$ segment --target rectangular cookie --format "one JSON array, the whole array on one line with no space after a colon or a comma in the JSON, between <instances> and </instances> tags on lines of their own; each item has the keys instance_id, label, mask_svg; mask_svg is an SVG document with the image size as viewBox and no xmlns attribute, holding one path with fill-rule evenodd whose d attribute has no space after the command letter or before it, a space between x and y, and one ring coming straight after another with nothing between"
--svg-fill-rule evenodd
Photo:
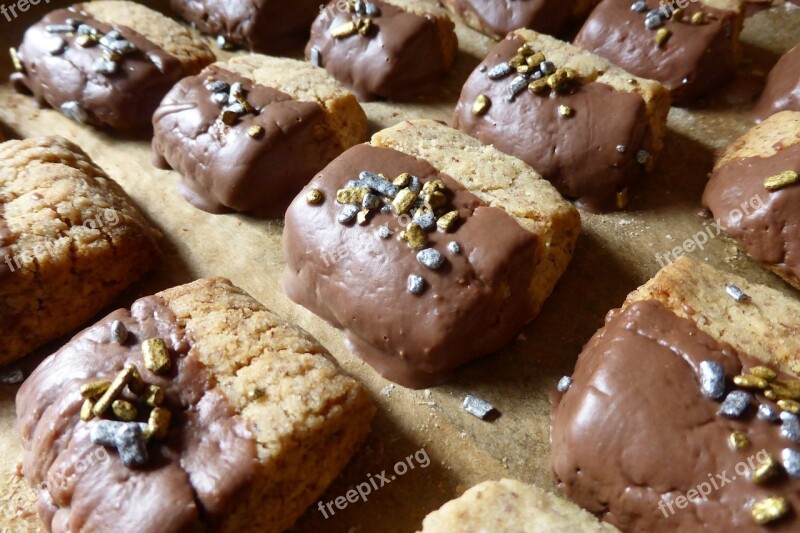
<instances>
[{"instance_id":1,"label":"rectangular cookie","mask_svg":"<svg viewBox=\"0 0 800 533\"><path fill-rule=\"evenodd\" d=\"M367 391L353 379L344 375L325 348L305 332L285 322L227 280L216 278L201 280L140 299L128 310L120 309L90 327L41 364L18 391L16 408L24 447L23 474L39 491L40 515L50 530L95 531L113 526L165 533L192 530L280 532L288 529L337 475L365 439L375 409Z\"/></svg>"},{"instance_id":2,"label":"rectangular cookie","mask_svg":"<svg viewBox=\"0 0 800 533\"><path fill-rule=\"evenodd\" d=\"M609 524L600 522L590 514L571 503L532 485L509 479L497 481L487 481L470 488L462 496L447 503L437 510L427 515L420 533L472 533L476 532L553 533L611 533L619 531Z\"/></svg>"},{"instance_id":3,"label":"rectangular cookie","mask_svg":"<svg viewBox=\"0 0 800 533\"><path fill-rule=\"evenodd\" d=\"M71 332L86 322L136 280L156 266L161 255L156 240L161 236L133 205L126 193L98 167L75 145L60 137L41 137L20 141L13 140L0 144L0 244L0 365L19 358L51 340Z\"/></svg>"},{"instance_id":4,"label":"rectangular cookie","mask_svg":"<svg viewBox=\"0 0 800 533\"><path fill-rule=\"evenodd\" d=\"M456 367L506 346L538 312L570 260L580 226L579 213L530 167L438 122L427 120L407 121L375 134L370 143L352 147L320 172L288 208L282 244L287 263L283 284L289 297L342 330L351 349L389 379L408 387L421 388L444 382Z\"/></svg>"}]
</instances>

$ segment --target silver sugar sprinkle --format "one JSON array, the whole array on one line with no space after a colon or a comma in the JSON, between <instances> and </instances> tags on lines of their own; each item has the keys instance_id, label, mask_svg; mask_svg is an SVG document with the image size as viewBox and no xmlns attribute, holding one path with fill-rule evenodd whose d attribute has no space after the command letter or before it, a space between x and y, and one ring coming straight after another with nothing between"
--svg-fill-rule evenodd
<instances>
[{"instance_id":1,"label":"silver sugar sprinkle","mask_svg":"<svg viewBox=\"0 0 800 533\"><path fill-rule=\"evenodd\" d=\"M741 416L750 404L751 400L751 397L749 393L739 390L730 392L721 405L719 410L718 415L730 418L737 418Z\"/></svg>"},{"instance_id":2,"label":"silver sugar sprinkle","mask_svg":"<svg viewBox=\"0 0 800 533\"><path fill-rule=\"evenodd\" d=\"M570 376L564 376L558 381L557 388L558 392L563 393L567 391L571 386L573 381Z\"/></svg>"},{"instance_id":3,"label":"silver sugar sprinkle","mask_svg":"<svg viewBox=\"0 0 800 533\"><path fill-rule=\"evenodd\" d=\"M707 397L714 399L719 399L724 395L725 387L725 376L723 368L719 363L711 361L702 361L699 365L699 369L701 388L701 392Z\"/></svg>"}]
</instances>

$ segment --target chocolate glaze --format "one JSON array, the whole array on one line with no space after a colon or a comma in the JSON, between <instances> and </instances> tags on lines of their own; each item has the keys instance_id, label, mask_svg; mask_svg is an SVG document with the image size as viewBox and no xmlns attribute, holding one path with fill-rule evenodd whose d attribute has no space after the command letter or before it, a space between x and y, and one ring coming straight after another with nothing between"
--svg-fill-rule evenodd
<instances>
[{"instance_id":1,"label":"chocolate glaze","mask_svg":"<svg viewBox=\"0 0 800 533\"><path fill-rule=\"evenodd\" d=\"M511 102L506 100L514 74L500 80L491 80L484 70L511 59L525 40L512 34L496 45L484 61L472 74L464 86L453 117L453 126L484 142L521 159L533 167L554 185L566 197L576 199L581 207L596 212L616 209L616 194L642 177L646 168L637 162L637 151L649 148L646 108L643 98L635 93L617 92L607 85L595 82L579 85L574 94L535 95L526 89ZM492 103L486 115L476 117L472 112L473 103L480 94L488 96ZM560 117L558 111L559 105L568 105L575 113L570 117ZM625 145L625 151L621 153L616 148Z\"/></svg>"},{"instance_id":2,"label":"chocolate glaze","mask_svg":"<svg viewBox=\"0 0 800 533\"><path fill-rule=\"evenodd\" d=\"M324 111L317 102L301 102L275 89L260 85L213 64L196 76L184 78L167 95L153 117L154 137L153 142L154 164L162 168L173 168L183 175L180 193L197 208L214 213L233 211L250 212L272 217L280 217L300 189L317 172L340 153L341 149L334 138L319 139L318 131L323 127ZM214 102L204 84L207 79L241 83L247 94L246 99L259 113L242 116L234 126L227 126L218 119L223 107ZM259 138L250 138L247 130L254 125L260 125L265 131Z\"/></svg>"},{"instance_id":3,"label":"chocolate glaze","mask_svg":"<svg viewBox=\"0 0 800 533\"><path fill-rule=\"evenodd\" d=\"M202 530L218 521L254 476L257 468L256 446L246 422L234 413L225 398L214 390L215 383L192 349L191 342L169 308L158 297L146 297L135 302L130 312L120 309L95 325L80 333L59 351L44 361L20 388L15 403L24 446L23 473L34 487L39 487L40 514L47 527L53 532L114 530L119 531L171 532ZM100 379L109 380L128 362L135 363L146 382L161 386L165 393L164 405L172 411L173 419L167 441L149 444L150 462L144 469L129 469L123 466L115 450L92 445L89 435L93 422L80 422L79 412L83 401L78 391L82 384ZM142 363L141 342L154 336L166 339L173 356L173 371L164 377L150 373ZM121 320L130 332L126 346L119 346L111 340L111 322Z\"/></svg>"},{"instance_id":4,"label":"chocolate glaze","mask_svg":"<svg viewBox=\"0 0 800 533\"><path fill-rule=\"evenodd\" d=\"M82 3L70 8L53 11L27 30L18 52L25 72L12 74L15 86L23 85L31 91L40 105L47 104L57 109L66 102L76 102L82 105L89 115L89 121L94 124L136 133L150 132L152 113L171 86L186 74L179 60L128 27L101 23L81 9ZM93 65L102 55L101 46L82 48L75 43L76 36L63 33L48 33L45 26L64 24L68 18L78 19L104 33L116 29L127 40L134 44L138 50L122 59L117 73L109 75L94 72ZM60 38L68 43L63 53L56 55L50 53Z\"/></svg>"},{"instance_id":5,"label":"chocolate glaze","mask_svg":"<svg viewBox=\"0 0 800 533\"><path fill-rule=\"evenodd\" d=\"M659 81L669 89L673 104L685 104L717 88L731 77L735 68L734 46L732 36L736 29L738 16L734 12L714 9L697 2L688 2L683 21L668 21L665 26L672 34L663 46L658 46L655 41L656 31L645 28L645 14L631 11L631 0L603 0L592 13L575 39L576 45L604 57L617 65L638 76ZM707 22L700 25L691 24L689 20L696 11L704 11ZM647 0L648 9L659 8L659 1Z\"/></svg>"},{"instance_id":6,"label":"chocolate glaze","mask_svg":"<svg viewBox=\"0 0 800 533\"><path fill-rule=\"evenodd\" d=\"M311 49L315 47L321 52L321 66L355 93L359 100L366 101L379 97L395 100L406 100L422 93L449 69L435 19L432 15L418 15L379 0L375 0L381 15L372 19L374 27L367 36L355 35L340 39L330 36L330 30L357 18L356 14L345 11L322 11L311 27L311 37L306 48L306 58L311 58Z\"/></svg>"},{"instance_id":7,"label":"chocolate glaze","mask_svg":"<svg viewBox=\"0 0 800 533\"><path fill-rule=\"evenodd\" d=\"M574 9L570 9L570 4L576 4L576 0L509 0L497 1L475 0L446 0L444 4L449 4L456 13L463 18L467 13L471 14L478 19L483 27L496 37L502 37L514 30L521 28L528 28L538 32L556 35L562 33L575 18Z\"/></svg>"},{"instance_id":8,"label":"chocolate glaze","mask_svg":"<svg viewBox=\"0 0 800 533\"><path fill-rule=\"evenodd\" d=\"M308 37L310 25L320 10L320 0L170 0L171 8L183 18L205 33L217 36L222 35L230 42L253 51L277 54L299 49Z\"/></svg>"},{"instance_id":9,"label":"chocolate glaze","mask_svg":"<svg viewBox=\"0 0 800 533\"><path fill-rule=\"evenodd\" d=\"M790 170L800 172L800 143L782 149L770 157L755 157L739 159L728 162L713 173L703 195L703 205L711 211L715 219L720 220L726 232L730 235L758 262L776 268L786 277L800 277L800 185L796 184L771 193L763 185L765 178ZM742 208L744 202L750 214L745 214ZM758 209L751 207L752 202L756 204Z\"/></svg>"},{"instance_id":10,"label":"chocolate glaze","mask_svg":"<svg viewBox=\"0 0 800 533\"><path fill-rule=\"evenodd\" d=\"M766 86L754 110L754 114L759 122L775 113L786 110L800 111L800 44L784 54L769 74Z\"/></svg>"},{"instance_id":11,"label":"chocolate glaze","mask_svg":"<svg viewBox=\"0 0 800 533\"><path fill-rule=\"evenodd\" d=\"M728 379L727 391L732 390L732 377L758 363L754 359L718 342L697 327L691 320L676 316L656 300L633 303L626 311L611 311L604 327L593 337L578 358L571 387L565 394L556 396L552 426L552 466L559 485L578 504L627 532L730 532L797 531L797 511L800 507L800 481L784 477L760 486L734 472L737 464L765 449L780 461L781 451L792 444L779 435L779 426L756 418L753 404L741 419L728 419L716 415L721 404L702 395L696 372L701 361L713 361L721 364ZM751 502L776 495L785 496L794 510L790 516L766 528L755 525L748 511ZM681 509L674 500L703 483L710 483L707 503L697 497ZM727 439L734 430L744 432L752 444L739 452L729 449ZM735 479L714 491L711 481L718 473ZM675 513L671 514L665 502L671 502ZM663 498L666 515L658 508Z\"/></svg>"},{"instance_id":12,"label":"chocolate glaze","mask_svg":"<svg viewBox=\"0 0 800 533\"><path fill-rule=\"evenodd\" d=\"M288 208L283 238L284 254L287 264L282 283L289 297L344 331L350 349L388 379L408 387L423 388L443 382L457 366L507 345L534 314L526 298L536 260L537 238L501 209L489 207L446 174L439 173L427 162L391 149L360 145L345 152L318 175ZM459 211L462 221L453 233L429 232L429 245L446 255L446 262L439 270L430 270L417 262L415 253L399 236L402 228L396 215L374 214L366 226L339 224L336 218L342 207L335 200L337 191L365 170L393 177L407 171L425 181L441 178L448 188L452 206ZM422 295L412 295L405 286L410 274L422 275L428 286ZM323 192L326 201L315 207L307 204L304 193L313 187ZM454 239L462 247L457 256L446 251L447 244ZM376 230L386 224L392 232L390 239L380 239Z\"/></svg>"}]
</instances>

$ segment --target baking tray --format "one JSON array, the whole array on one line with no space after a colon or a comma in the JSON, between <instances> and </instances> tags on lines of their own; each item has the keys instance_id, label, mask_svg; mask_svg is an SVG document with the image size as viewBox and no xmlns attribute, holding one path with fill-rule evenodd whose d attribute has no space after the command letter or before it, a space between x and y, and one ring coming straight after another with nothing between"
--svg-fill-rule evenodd
<instances>
[{"instance_id":1,"label":"baking tray","mask_svg":"<svg viewBox=\"0 0 800 533\"><path fill-rule=\"evenodd\" d=\"M310 331L332 352L345 370L366 384L379 406L371 437L320 500L328 502L383 471L392 476L395 464L416 453L423 460L370 495L325 518L314 504L296 524L295 531L358 532L417 532L425 515L480 481L511 477L555 491L549 465L550 392L561 375L570 374L581 347L602 324L608 310L620 305L627 293L651 277L660 267L655 254L671 251L711 223L700 215L700 198L716 152L753 125L746 110L778 57L800 41L800 8L788 6L759 13L747 21L742 37L745 59L736 80L713 97L687 109L671 109L665 147L655 173L633 190L628 211L603 215L582 214L583 228L574 259L540 314L508 348L463 367L449 384L418 392L390 384L347 350L340 332L286 298L279 283L284 265L281 250L282 220L258 220L242 215L211 215L192 208L176 193L177 174L151 167L149 141L112 136L74 123L52 110L38 110L30 98L15 94L7 84L0 86L0 125L8 137L19 138L57 133L77 143L126 191L164 235L165 257L159 269L129 290L111 309L128 304L137 297L205 276L226 276L280 315ZM491 47L491 40L457 22L460 50L453 70L433 94L418 102L403 104L376 102L364 104L371 133L406 119L427 118L449 121L463 82ZM35 531L40 525L27 498L10 499L9 487L21 482L16 473L22 456L13 412L16 387L0 386L0 531ZM739 251L730 239L720 235L689 255L796 297L797 293ZM39 3L9 22L0 14L0 48L18 45L24 30L48 11L70 3L53 0ZM462 410L462 400L469 393L491 402L502 415L492 422L481 421ZM21 363L26 370L64 343L65 339L50 344ZM12 66L4 52L0 74L5 81ZM166 13L168 1L142 2Z\"/></svg>"}]
</instances>

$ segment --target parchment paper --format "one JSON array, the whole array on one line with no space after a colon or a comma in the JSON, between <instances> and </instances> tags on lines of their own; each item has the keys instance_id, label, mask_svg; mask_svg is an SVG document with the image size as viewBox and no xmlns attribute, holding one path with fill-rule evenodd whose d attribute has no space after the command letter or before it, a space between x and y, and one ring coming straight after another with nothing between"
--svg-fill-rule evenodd
<instances>
[{"instance_id":1,"label":"parchment paper","mask_svg":"<svg viewBox=\"0 0 800 533\"><path fill-rule=\"evenodd\" d=\"M570 374L582 346L601 325L608 310L620 305L627 293L652 276L660 268L654 254L669 251L705 228L709 221L699 216L699 200L716 151L744 132L751 125L746 110L778 56L800 41L800 8L784 6L748 19L743 37L745 60L738 80L711 99L688 109L671 110L670 129L657 171L633 191L629 211L599 216L583 214L583 231L573 261L537 320L528 326L508 348L464 367L450 384L425 391L412 391L390 384L345 349L342 334L285 297L279 281L284 264L281 252L282 221L261 221L238 215L213 216L194 209L176 194L177 174L154 169L149 163L149 142L115 137L79 125L50 110L38 110L31 99L16 94L6 85L0 87L0 121L7 136L18 138L57 133L77 142L113 179L117 180L164 234L165 258L159 270L135 286L113 308L128 304L137 297L205 276L226 276L276 312L311 332L334 354L345 370L366 383L380 407L369 441L321 498L326 503L385 470L390 474L395 464L423 448L431 462L425 469L419 465L369 496L327 519L312 505L296 526L296 531L365 532L415 532L426 514L480 481L510 476L554 491L549 464L549 393L561 375ZM460 50L455 67L436 95L414 104L366 103L371 133L407 118L430 118L449 121L463 82L491 46L491 40L459 24ZM21 456L13 409L16 387L0 386L0 530L21 531L39 528L32 506L8 499ZM690 255L797 297L789 287L741 253L729 239L720 236ZM26 27L50 10L68 3L54 0L29 6L28 13L10 22L0 15L0 44L3 48L2 79L12 70L5 49L18 44ZM492 402L503 415L493 423L481 421L464 412L460 404L468 393ZM52 344L23 362L27 371L67 339ZM169 2L143 2L163 10Z\"/></svg>"}]
</instances>

